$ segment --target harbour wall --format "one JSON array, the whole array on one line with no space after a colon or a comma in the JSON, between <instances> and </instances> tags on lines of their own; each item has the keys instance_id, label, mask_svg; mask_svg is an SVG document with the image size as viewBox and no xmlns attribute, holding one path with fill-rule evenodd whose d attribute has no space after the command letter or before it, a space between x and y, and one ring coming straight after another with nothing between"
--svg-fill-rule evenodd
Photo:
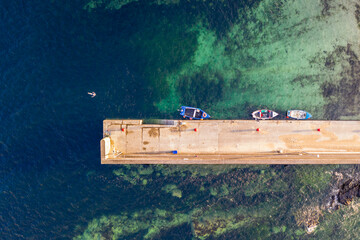
<instances>
[{"instance_id":1,"label":"harbour wall","mask_svg":"<svg viewBox=\"0 0 360 240\"><path fill-rule=\"evenodd\" d=\"M101 164L108 164L356 164L360 163L360 121L327 121L271 120L265 121L243 120L205 120L201 121L189 120L136 120L108 119L103 122L104 135L101 141Z\"/></svg>"}]
</instances>

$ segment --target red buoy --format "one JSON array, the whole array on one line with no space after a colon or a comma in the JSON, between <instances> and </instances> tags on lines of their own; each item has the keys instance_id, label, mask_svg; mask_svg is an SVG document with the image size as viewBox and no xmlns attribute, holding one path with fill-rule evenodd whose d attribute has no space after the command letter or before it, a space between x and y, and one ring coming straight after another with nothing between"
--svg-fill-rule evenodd
<instances>
[{"instance_id":1,"label":"red buoy","mask_svg":"<svg viewBox=\"0 0 360 240\"><path fill-rule=\"evenodd\" d=\"M257 127L256 131L260 131L259 127L258 129Z\"/></svg>"},{"instance_id":2,"label":"red buoy","mask_svg":"<svg viewBox=\"0 0 360 240\"><path fill-rule=\"evenodd\" d=\"M124 133L125 129L124 128L121 129Z\"/></svg>"},{"instance_id":3,"label":"red buoy","mask_svg":"<svg viewBox=\"0 0 360 240\"><path fill-rule=\"evenodd\" d=\"M197 132L197 128L195 128L194 131Z\"/></svg>"},{"instance_id":4,"label":"red buoy","mask_svg":"<svg viewBox=\"0 0 360 240\"><path fill-rule=\"evenodd\" d=\"M320 132L320 128L319 128L316 130Z\"/></svg>"}]
</instances>

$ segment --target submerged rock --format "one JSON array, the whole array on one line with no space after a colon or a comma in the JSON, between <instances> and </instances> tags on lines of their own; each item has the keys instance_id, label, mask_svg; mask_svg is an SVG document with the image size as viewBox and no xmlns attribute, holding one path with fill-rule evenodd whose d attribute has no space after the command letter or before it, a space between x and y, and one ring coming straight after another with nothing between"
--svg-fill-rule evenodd
<instances>
[{"instance_id":1,"label":"submerged rock","mask_svg":"<svg viewBox=\"0 0 360 240\"><path fill-rule=\"evenodd\" d=\"M319 217L323 215L321 210L319 206L312 205L314 206L307 206L300 209L295 213L295 219L298 226L302 226L305 227L306 232L310 234L310 233L314 232L317 227L319 223Z\"/></svg>"},{"instance_id":2,"label":"submerged rock","mask_svg":"<svg viewBox=\"0 0 360 240\"><path fill-rule=\"evenodd\" d=\"M176 213L162 209L155 208L157 209L152 209L142 210L131 213L125 212L119 215L102 216L102 217L94 219L90 222L89 222L87 227L83 233L73 238L74 240L91 239L128 239L128 237L141 231L145 232L142 239L152 239L163 231L188 222L188 214Z\"/></svg>"},{"instance_id":3,"label":"submerged rock","mask_svg":"<svg viewBox=\"0 0 360 240\"><path fill-rule=\"evenodd\" d=\"M345 174L341 173L334 172L334 174L338 179L338 183L341 181L341 183L337 185L338 187L333 190L333 194L331 194L330 201L325 205L318 205L314 204L305 206L298 210L296 212L294 215L297 225L303 226L307 233L311 233L315 231L319 224L319 220L321 216L323 216L325 209L330 210L338 210L340 206L345 206L350 205L354 201L356 197L360 197L360 181L358 177L354 176L346 181L342 181ZM332 218L334 218L329 215L337 215L342 214L337 212L335 213L331 213L325 217L324 221L327 222ZM322 232L326 227L326 226L322 227ZM356 210L359 207L355 206ZM352 205L353 209L354 207L353 203Z\"/></svg>"},{"instance_id":4,"label":"submerged rock","mask_svg":"<svg viewBox=\"0 0 360 240\"><path fill-rule=\"evenodd\" d=\"M352 201L354 197L359 197L360 195L360 181L356 181L352 179L351 179L347 181L342 185L340 190L338 194L338 199L339 203L344 204L342 205L347 205Z\"/></svg>"},{"instance_id":5,"label":"submerged rock","mask_svg":"<svg viewBox=\"0 0 360 240\"><path fill-rule=\"evenodd\" d=\"M340 204L341 205L348 205L352 202L355 197L360 197L360 180L350 179L341 184L338 191L335 195L331 195L331 200L329 204L329 209L332 210L337 210Z\"/></svg>"},{"instance_id":6,"label":"submerged rock","mask_svg":"<svg viewBox=\"0 0 360 240\"><path fill-rule=\"evenodd\" d=\"M240 206L233 208L220 210L219 207L221 206L212 206L214 207L207 210L201 209L192 213L192 220L191 222L194 235L197 239L205 239L209 237L217 237L230 231L244 227L250 227L254 224L258 223L265 219L270 215L276 214L278 210L278 206L277 202L273 201L269 201L253 206ZM277 233L282 231L283 227ZM215 207L216 211L213 211ZM271 235L271 232L267 233Z\"/></svg>"},{"instance_id":7,"label":"submerged rock","mask_svg":"<svg viewBox=\"0 0 360 240\"><path fill-rule=\"evenodd\" d=\"M170 184L166 185L166 186L162 188L162 190L168 193L171 193L171 195L178 198L182 198L182 191L179 189L178 188L175 184Z\"/></svg>"}]
</instances>

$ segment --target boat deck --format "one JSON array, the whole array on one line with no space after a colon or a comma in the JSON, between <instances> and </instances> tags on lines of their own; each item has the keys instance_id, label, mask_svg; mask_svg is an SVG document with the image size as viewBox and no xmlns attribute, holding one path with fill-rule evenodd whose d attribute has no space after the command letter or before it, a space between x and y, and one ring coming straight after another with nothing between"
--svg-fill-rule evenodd
<instances>
[{"instance_id":1,"label":"boat deck","mask_svg":"<svg viewBox=\"0 0 360 240\"><path fill-rule=\"evenodd\" d=\"M106 164L360 164L360 121L323 121L273 120L262 121L246 120L163 120L153 121L154 124L143 124L143 120L104 120L103 124L104 132L104 137L101 141L101 163Z\"/></svg>"}]
</instances>

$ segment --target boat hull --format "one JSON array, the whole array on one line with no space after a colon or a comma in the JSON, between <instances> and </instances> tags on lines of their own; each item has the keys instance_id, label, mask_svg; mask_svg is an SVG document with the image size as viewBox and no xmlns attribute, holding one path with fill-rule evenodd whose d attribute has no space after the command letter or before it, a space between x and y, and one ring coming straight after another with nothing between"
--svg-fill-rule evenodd
<instances>
[{"instance_id":1,"label":"boat hull","mask_svg":"<svg viewBox=\"0 0 360 240\"><path fill-rule=\"evenodd\" d=\"M182 106L180 109L180 115L184 118L186 118L192 120L198 120L209 119L211 116L204 111L199 108L190 107L186 106Z\"/></svg>"},{"instance_id":2,"label":"boat hull","mask_svg":"<svg viewBox=\"0 0 360 240\"><path fill-rule=\"evenodd\" d=\"M259 120L266 120L271 119L279 115L279 114L274 111L265 109L261 109L263 110L258 110L253 112L252 115L254 119Z\"/></svg>"},{"instance_id":3,"label":"boat hull","mask_svg":"<svg viewBox=\"0 0 360 240\"><path fill-rule=\"evenodd\" d=\"M298 120L304 120L309 119L313 116L311 114L305 111L301 110L288 110L287 113L287 118L290 118Z\"/></svg>"}]
</instances>

